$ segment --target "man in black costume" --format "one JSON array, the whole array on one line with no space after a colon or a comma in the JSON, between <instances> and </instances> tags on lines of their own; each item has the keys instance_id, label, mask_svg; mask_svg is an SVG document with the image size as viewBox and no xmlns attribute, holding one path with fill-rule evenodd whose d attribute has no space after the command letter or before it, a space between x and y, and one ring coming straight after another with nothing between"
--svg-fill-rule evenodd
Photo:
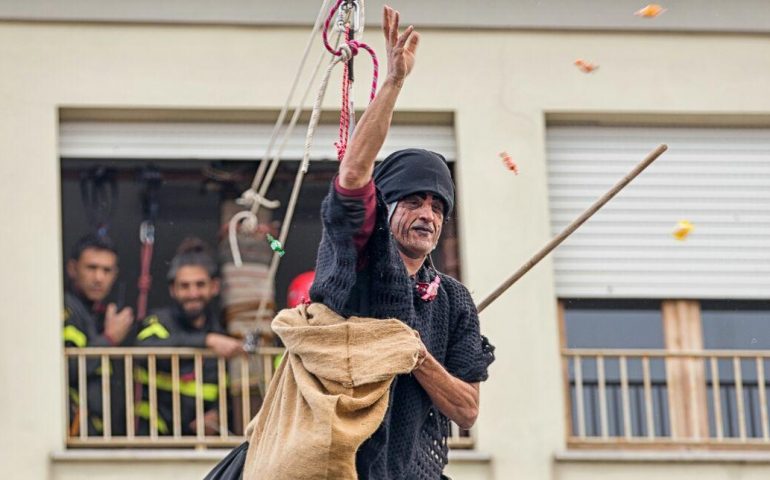
<instances>
[{"instance_id":1,"label":"man in black costume","mask_svg":"<svg viewBox=\"0 0 770 480\"><path fill-rule=\"evenodd\" d=\"M375 170L374 163L389 129L396 100L414 63L419 36L410 25L401 35L398 31L399 13L385 6L383 29L387 45L388 74L379 92L360 120L322 207L323 234L318 253L315 278L311 291L311 301L322 303L344 317L355 315L378 318L397 318L417 331L423 344L418 365L409 375L398 375L391 388L391 403L380 427L357 451L356 468L360 479L439 479L447 462L447 440L450 420L465 428L473 426L479 411L479 383L487 379L487 368L494 359L493 348L480 333L477 312L468 290L457 280L436 270L428 256L436 246L444 223L454 208L454 186L444 158L437 153L419 149L402 150L389 155Z\"/></svg>"}]
</instances>

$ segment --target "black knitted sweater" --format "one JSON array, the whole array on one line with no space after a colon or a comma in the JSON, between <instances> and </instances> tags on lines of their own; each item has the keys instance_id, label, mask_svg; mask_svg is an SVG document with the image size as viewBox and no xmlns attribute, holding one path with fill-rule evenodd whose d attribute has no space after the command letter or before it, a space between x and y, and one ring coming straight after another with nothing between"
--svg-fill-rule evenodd
<instances>
[{"instance_id":1,"label":"black knitted sweater","mask_svg":"<svg viewBox=\"0 0 770 480\"><path fill-rule=\"evenodd\" d=\"M430 282L433 270L424 265L414 280L408 274L387 225L387 208L378 190L377 195L377 216L375 228L363 252L367 257L366 268L357 271L358 254L352 238L361 225L351 220L350 206L341 201L333 186L322 204L323 233L318 252L315 279L310 292L312 301L324 304L342 316L358 315L379 318L397 318L418 331L427 349L452 375L466 382L479 382L487 379L487 367L494 359L493 348L480 333L476 310L468 290L452 277L442 274L438 296L432 301L423 301L416 292L415 281ZM379 428L358 450L356 459L358 476L364 480L440 479L447 461L447 438L449 434L449 420L435 407L425 391L412 375L400 375L392 383L389 407Z\"/></svg>"}]
</instances>

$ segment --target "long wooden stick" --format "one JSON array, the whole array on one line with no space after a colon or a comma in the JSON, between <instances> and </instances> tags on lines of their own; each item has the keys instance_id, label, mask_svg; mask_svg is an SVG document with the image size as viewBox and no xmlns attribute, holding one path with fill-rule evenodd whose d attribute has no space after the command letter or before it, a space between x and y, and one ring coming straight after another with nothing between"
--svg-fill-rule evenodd
<instances>
[{"instance_id":1,"label":"long wooden stick","mask_svg":"<svg viewBox=\"0 0 770 480\"><path fill-rule=\"evenodd\" d=\"M668 149L667 145L662 144L653 151L629 173L614 185L611 189L598 199L560 233L552 239L511 276L489 295L477 305L478 312L482 311L552 251L601 208L663 153Z\"/></svg>"}]
</instances>

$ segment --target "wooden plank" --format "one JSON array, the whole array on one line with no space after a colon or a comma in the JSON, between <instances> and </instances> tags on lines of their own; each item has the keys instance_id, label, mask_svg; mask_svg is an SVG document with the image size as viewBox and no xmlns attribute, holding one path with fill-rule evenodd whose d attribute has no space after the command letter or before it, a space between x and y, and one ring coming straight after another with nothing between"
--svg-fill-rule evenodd
<instances>
[{"instance_id":1,"label":"wooden plank","mask_svg":"<svg viewBox=\"0 0 770 480\"><path fill-rule=\"evenodd\" d=\"M243 431L245 434L246 427L249 423L251 418L250 411L250 393L249 370L248 356L242 354L241 359L241 391L242 411Z\"/></svg>"},{"instance_id":2,"label":"wooden plank","mask_svg":"<svg viewBox=\"0 0 770 480\"><path fill-rule=\"evenodd\" d=\"M721 391L718 364L717 358L712 356L710 360L711 362L712 386L713 401L714 407L715 420L716 436L717 440L721 440L724 438L723 431L723 423L721 399Z\"/></svg>"},{"instance_id":3,"label":"wooden plank","mask_svg":"<svg viewBox=\"0 0 770 480\"><path fill-rule=\"evenodd\" d=\"M102 412L103 434L105 438L111 438L111 402L110 361L108 355L102 355L100 358L101 376L102 404Z\"/></svg>"},{"instance_id":4,"label":"wooden plank","mask_svg":"<svg viewBox=\"0 0 770 480\"><path fill-rule=\"evenodd\" d=\"M668 300L662 302L662 309L665 347L670 353L679 352L680 356L666 355L666 372L669 412L672 438L697 438L708 432L707 397L704 366L702 361L703 355L703 340L699 302L690 300ZM684 352L698 352L696 355Z\"/></svg>"},{"instance_id":5,"label":"wooden plank","mask_svg":"<svg viewBox=\"0 0 770 480\"><path fill-rule=\"evenodd\" d=\"M768 433L768 417L765 379L764 364L764 360L760 358L756 358L756 365L758 381L758 387L760 406L760 413L762 425L762 435L764 440L766 441L770 440L770 436Z\"/></svg>"},{"instance_id":6,"label":"wooden plank","mask_svg":"<svg viewBox=\"0 0 770 480\"><path fill-rule=\"evenodd\" d=\"M596 358L597 366L598 385L599 397L600 421L600 426L601 436L604 438L608 438L608 414L607 410L606 387L604 361L603 355Z\"/></svg>"},{"instance_id":7,"label":"wooden plank","mask_svg":"<svg viewBox=\"0 0 770 480\"><path fill-rule=\"evenodd\" d=\"M743 441L747 440L746 434L745 411L743 392L742 370L739 358L735 357L733 359L733 367L735 382L735 392L739 426L739 438Z\"/></svg>"},{"instance_id":8,"label":"wooden plank","mask_svg":"<svg viewBox=\"0 0 770 480\"><path fill-rule=\"evenodd\" d=\"M572 435L574 431L571 408L572 403L570 397L571 393L569 373L569 357L561 353L568 346L567 339L565 312L565 305L563 300L558 300L556 306L560 348L563 390L563 401L565 425L567 436Z\"/></svg>"},{"instance_id":9,"label":"wooden plank","mask_svg":"<svg viewBox=\"0 0 770 480\"><path fill-rule=\"evenodd\" d=\"M630 404L627 368L627 357L621 356L619 358L621 382L621 391L623 414L624 436L628 439L632 436Z\"/></svg>"},{"instance_id":10,"label":"wooden plank","mask_svg":"<svg viewBox=\"0 0 770 480\"><path fill-rule=\"evenodd\" d=\"M180 373L180 356L176 354L171 355L172 393L172 422L173 436L177 438L181 437L181 422Z\"/></svg>"},{"instance_id":11,"label":"wooden plank","mask_svg":"<svg viewBox=\"0 0 770 480\"><path fill-rule=\"evenodd\" d=\"M575 377L576 393L576 403L578 427L578 434L580 438L584 438L586 436L585 419L583 383L582 368L582 359L580 355L575 355L574 358Z\"/></svg>"},{"instance_id":12,"label":"wooden plank","mask_svg":"<svg viewBox=\"0 0 770 480\"><path fill-rule=\"evenodd\" d=\"M652 399L651 379L650 372L650 364L648 356L642 357L643 378L645 406L645 411L647 434L648 439L653 440L656 436L653 418L654 412L653 413L654 407Z\"/></svg>"},{"instance_id":13,"label":"wooden plank","mask_svg":"<svg viewBox=\"0 0 770 480\"><path fill-rule=\"evenodd\" d=\"M148 376L149 404L150 411L149 416L150 437L153 439L158 439L157 410L157 385L156 356L152 354L147 356L148 366Z\"/></svg>"},{"instance_id":14,"label":"wooden plank","mask_svg":"<svg viewBox=\"0 0 770 480\"><path fill-rule=\"evenodd\" d=\"M135 433L134 406L134 383L133 360L133 355L129 354L124 354L125 381L126 421L126 427L127 437L130 439L134 437Z\"/></svg>"},{"instance_id":15,"label":"wooden plank","mask_svg":"<svg viewBox=\"0 0 770 480\"><path fill-rule=\"evenodd\" d=\"M203 379L202 358L202 354L196 354L194 358L195 379L196 393L195 397L196 403L196 435L201 442L205 436L205 424L203 398Z\"/></svg>"},{"instance_id":16,"label":"wooden plank","mask_svg":"<svg viewBox=\"0 0 770 480\"><path fill-rule=\"evenodd\" d=\"M84 355L79 355L77 359L78 363L78 387L79 407L78 411L79 417L79 435L82 440L88 437L88 416L87 407L88 401L86 383L86 359Z\"/></svg>"},{"instance_id":17,"label":"wooden plank","mask_svg":"<svg viewBox=\"0 0 770 480\"><path fill-rule=\"evenodd\" d=\"M226 377L225 360L222 356L217 359L218 365L218 373L217 378L218 382L219 412L218 410L220 436L224 439L228 436L228 431L227 418L228 420L226 389Z\"/></svg>"}]
</instances>

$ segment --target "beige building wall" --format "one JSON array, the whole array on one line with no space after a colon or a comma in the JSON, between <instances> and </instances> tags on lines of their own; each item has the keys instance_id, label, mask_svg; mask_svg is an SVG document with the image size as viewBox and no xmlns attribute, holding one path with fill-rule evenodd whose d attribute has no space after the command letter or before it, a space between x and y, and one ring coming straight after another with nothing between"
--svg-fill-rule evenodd
<instances>
[{"instance_id":1,"label":"beige building wall","mask_svg":"<svg viewBox=\"0 0 770 480\"><path fill-rule=\"evenodd\" d=\"M211 109L219 111L274 110L282 105L306 38L307 29L249 28L245 27L0 23L0 200L5 214L0 229L5 274L0 282L4 310L0 333L0 378L5 391L0 398L0 462L8 478L81 478L89 474L103 478L196 478L216 461L208 456L199 461L149 458L105 461L98 455L75 457L64 452L64 412L60 325L62 264L57 133L60 112L75 109L170 109L185 112ZM764 122L770 112L770 41L766 36L650 33L585 33L425 30L417 64L397 106L404 111L453 113L457 132L459 209L463 279L479 301L548 239L549 231L544 141L547 116L552 113L579 113L600 120L612 113L646 114L675 121L674 114L692 114L691 120L734 119L753 113L752 122ZM497 347L497 360L481 393L482 411L476 430L478 455L452 461L448 473L458 479L494 478L498 479L673 478L657 463L624 464L553 459L565 446L565 417L552 272L547 259L481 315L482 329ZM730 467L678 465L692 478L760 478L729 462ZM522 173L515 177L502 167L497 153L507 149L518 162ZM601 69L587 76L571 65L579 56L599 64ZM369 30L366 39L383 55L379 33ZM358 78L366 84L368 59L358 59ZM366 88L358 87L357 105L365 104ZM327 106L337 109L338 95L335 87Z\"/></svg>"}]
</instances>

